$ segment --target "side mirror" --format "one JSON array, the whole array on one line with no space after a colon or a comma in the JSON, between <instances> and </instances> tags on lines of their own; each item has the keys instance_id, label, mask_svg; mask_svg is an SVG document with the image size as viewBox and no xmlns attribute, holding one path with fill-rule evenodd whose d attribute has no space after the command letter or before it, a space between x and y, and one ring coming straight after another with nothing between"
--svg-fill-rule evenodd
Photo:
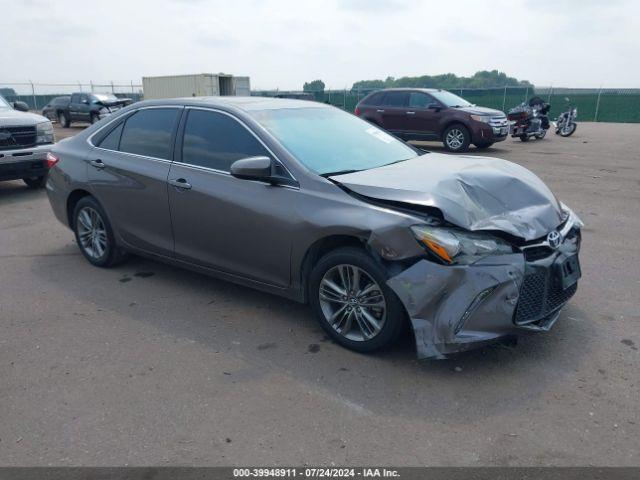
<instances>
[{"instance_id":1,"label":"side mirror","mask_svg":"<svg viewBox=\"0 0 640 480\"><path fill-rule=\"evenodd\" d=\"M29 105L24 102L20 101L16 101L12 103L15 110L23 112L28 112L29 110Z\"/></svg>"},{"instance_id":2,"label":"side mirror","mask_svg":"<svg viewBox=\"0 0 640 480\"><path fill-rule=\"evenodd\" d=\"M441 108L440 104L432 103L427 106L427 109L439 111Z\"/></svg>"},{"instance_id":3,"label":"side mirror","mask_svg":"<svg viewBox=\"0 0 640 480\"><path fill-rule=\"evenodd\" d=\"M272 173L273 169L273 162L271 158L264 156L257 156L238 160L231 165L230 172L232 176L241 179L266 181L271 183L275 179Z\"/></svg>"},{"instance_id":4,"label":"side mirror","mask_svg":"<svg viewBox=\"0 0 640 480\"><path fill-rule=\"evenodd\" d=\"M89 100L85 99L80 101L82 102L81 103L89 105L88 104L90 103Z\"/></svg>"}]
</instances>

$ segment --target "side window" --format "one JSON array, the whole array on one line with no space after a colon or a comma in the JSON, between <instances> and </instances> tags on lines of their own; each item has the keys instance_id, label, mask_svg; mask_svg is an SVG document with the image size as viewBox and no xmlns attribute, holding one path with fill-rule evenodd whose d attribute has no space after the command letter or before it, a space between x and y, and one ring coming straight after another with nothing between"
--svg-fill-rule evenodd
<instances>
[{"instance_id":1,"label":"side window","mask_svg":"<svg viewBox=\"0 0 640 480\"><path fill-rule=\"evenodd\" d=\"M168 160L170 157L172 136L180 110L175 108L152 108L138 111L126 120L120 142L119 151Z\"/></svg>"},{"instance_id":2,"label":"side window","mask_svg":"<svg viewBox=\"0 0 640 480\"><path fill-rule=\"evenodd\" d=\"M83 93L80 97L80 102L88 102L89 100L89 99L88 95L84 94Z\"/></svg>"},{"instance_id":3,"label":"side window","mask_svg":"<svg viewBox=\"0 0 640 480\"><path fill-rule=\"evenodd\" d=\"M182 162L190 164L229 172L231 164L239 159L255 156L271 156L260 142L240 123L227 115L215 112L194 109L189 112L184 132L182 156Z\"/></svg>"},{"instance_id":4,"label":"side window","mask_svg":"<svg viewBox=\"0 0 640 480\"><path fill-rule=\"evenodd\" d=\"M72 94L71 99L71 103L79 103L80 99L80 95L78 94Z\"/></svg>"},{"instance_id":5,"label":"side window","mask_svg":"<svg viewBox=\"0 0 640 480\"><path fill-rule=\"evenodd\" d=\"M124 122L122 122L105 137L99 142L98 147L110 150L118 150L121 136L123 130Z\"/></svg>"},{"instance_id":6,"label":"side window","mask_svg":"<svg viewBox=\"0 0 640 480\"><path fill-rule=\"evenodd\" d=\"M384 98L383 106L396 107L402 107L406 105L407 93L403 92L387 92Z\"/></svg>"},{"instance_id":7,"label":"side window","mask_svg":"<svg viewBox=\"0 0 640 480\"><path fill-rule=\"evenodd\" d=\"M436 103L434 99L430 96L424 93L420 92L411 92L409 96L409 106L416 108L425 108L432 103Z\"/></svg>"}]
</instances>

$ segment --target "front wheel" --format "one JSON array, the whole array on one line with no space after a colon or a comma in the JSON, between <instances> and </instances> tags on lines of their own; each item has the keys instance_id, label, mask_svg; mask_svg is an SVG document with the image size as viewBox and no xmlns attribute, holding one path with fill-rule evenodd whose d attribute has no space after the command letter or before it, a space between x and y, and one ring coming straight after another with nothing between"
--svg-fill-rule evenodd
<instances>
[{"instance_id":1,"label":"front wheel","mask_svg":"<svg viewBox=\"0 0 640 480\"><path fill-rule=\"evenodd\" d=\"M563 137L568 137L572 135L576 130L577 128L577 124L573 122L568 125L563 127L560 131L560 135Z\"/></svg>"},{"instance_id":2,"label":"front wheel","mask_svg":"<svg viewBox=\"0 0 640 480\"><path fill-rule=\"evenodd\" d=\"M361 352L367 352L388 347L393 344L401 332L404 320L404 308L395 294L386 284L387 276L382 267L363 251L352 247L337 249L322 257L312 270L309 281L309 301L315 316L324 330L338 343L347 348Z\"/></svg>"},{"instance_id":3,"label":"front wheel","mask_svg":"<svg viewBox=\"0 0 640 480\"><path fill-rule=\"evenodd\" d=\"M448 127L443 134L443 142L446 149L452 152L462 152L467 151L471 140L470 134L466 127L460 124L455 124Z\"/></svg>"},{"instance_id":4,"label":"front wheel","mask_svg":"<svg viewBox=\"0 0 640 480\"><path fill-rule=\"evenodd\" d=\"M39 189L44 187L46 182L46 176L40 176L38 177L34 177L24 178L23 180L24 182L29 188L34 189Z\"/></svg>"},{"instance_id":5,"label":"front wheel","mask_svg":"<svg viewBox=\"0 0 640 480\"><path fill-rule=\"evenodd\" d=\"M97 123L100 119L96 113L91 113L90 119L90 123L93 124Z\"/></svg>"},{"instance_id":6,"label":"front wheel","mask_svg":"<svg viewBox=\"0 0 640 480\"><path fill-rule=\"evenodd\" d=\"M73 217L73 227L77 243L84 257L92 264L99 267L110 267L125 259L125 253L116 244L114 234L104 209L92 196L82 197L75 207Z\"/></svg>"}]
</instances>

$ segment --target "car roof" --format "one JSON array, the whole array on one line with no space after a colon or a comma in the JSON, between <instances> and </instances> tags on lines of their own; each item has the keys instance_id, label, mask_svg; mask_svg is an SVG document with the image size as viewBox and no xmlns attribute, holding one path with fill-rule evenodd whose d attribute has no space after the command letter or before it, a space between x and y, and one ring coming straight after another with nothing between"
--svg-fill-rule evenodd
<instances>
[{"instance_id":1,"label":"car roof","mask_svg":"<svg viewBox=\"0 0 640 480\"><path fill-rule=\"evenodd\" d=\"M397 91L401 92L408 91L417 91L432 92L443 91L442 89L432 88L409 87L396 87L392 88L380 89L372 93L388 92L392 92Z\"/></svg>"},{"instance_id":2,"label":"car roof","mask_svg":"<svg viewBox=\"0 0 640 480\"><path fill-rule=\"evenodd\" d=\"M330 106L315 101L253 96L249 97L231 96L213 96L209 97L189 97L168 99L146 100L135 104L136 107L146 106L169 105L177 104L182 105L210 107L233 108L243 111L251 111L277 109L316 108L330 108Z\"/></svg>"}]
</instances>

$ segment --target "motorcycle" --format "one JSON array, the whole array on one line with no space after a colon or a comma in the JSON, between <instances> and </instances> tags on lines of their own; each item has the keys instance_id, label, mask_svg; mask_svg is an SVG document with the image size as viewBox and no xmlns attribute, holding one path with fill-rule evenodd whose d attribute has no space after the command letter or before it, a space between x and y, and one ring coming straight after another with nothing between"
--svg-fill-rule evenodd
<instances>
[{"instance_id":1,"label":"motorcycle","mask_svg":"<svg viewBox=\"0 0 640 480\"><path fill-rule=\"evenodd\" d=\"M524 102L518 106L509 110L507 118L511 122L510 129L511 136L515 138L518 137L521 141L526 142L532 137L543 140L550 125L548 114L551 105L545 102L539 97L534 97L527 102Z\"/></svg>"},{"instance_id":2,"label":"motorcycle","mask_svg":"<svg viewBox=\"0 0 640 480\"><path fill-rule=\"evenodd\" d=\"M572 135L577 128L577 124L575 122L577 115L577 108L569 103L570 99L565 97L565 101L568 103L568 107L566 111L560 114L554 124L555 129L555 133L560 135L563 137L568 137Z\"/></svg>"}]
</instances>

